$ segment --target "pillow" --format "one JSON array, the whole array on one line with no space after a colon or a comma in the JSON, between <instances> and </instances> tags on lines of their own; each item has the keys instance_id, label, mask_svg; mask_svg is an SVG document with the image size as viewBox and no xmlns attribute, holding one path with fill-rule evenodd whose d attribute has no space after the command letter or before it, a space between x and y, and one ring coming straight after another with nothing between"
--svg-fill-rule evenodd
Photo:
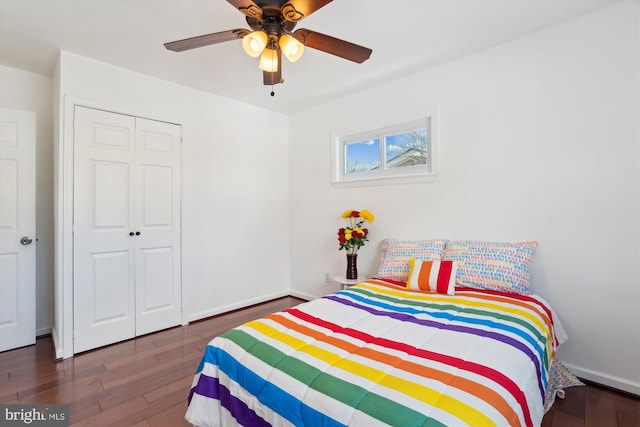
<instances>
[{"instance_id":1,"label":"pillow","mask_svg":"<svg viewBox=\"0 0 640 427\"><path fill-rule=\"evenodd\" d=\"M379 269L377 276L383 278L398 281L406 282L408 277L409 269L409 259L414 258L421 261L432 260L441 260L445 245L447 241L443 239L425 240L405 240L385 239L382 243L382 251Z\"/></svg>"},{"instance_id":2,"label":"pillow","mask_svg":"<svg viewBox=\"0 0 640 427\"><path fill-rule=\"evenodd\" d=\"M447 243L442 259L459 262L456 280L456 286L461 286L515 293L530 293L529 286L531 259L538 245L537 241L532 241L516 243L503 243L476 241L452 241Z\"/></svg>"},{"instance_id":3,"label":"pillow","mask_svg":"<svg viewBox=\"0 0 640 427\"><path fill-rule=\"evenodd\" d=\"M409 272L406 286L408 290L435 292L450 295L454 295L457 266L457 262L453 261L418 261L414 258L409 259Z\"/></svg>"}]
</instances>

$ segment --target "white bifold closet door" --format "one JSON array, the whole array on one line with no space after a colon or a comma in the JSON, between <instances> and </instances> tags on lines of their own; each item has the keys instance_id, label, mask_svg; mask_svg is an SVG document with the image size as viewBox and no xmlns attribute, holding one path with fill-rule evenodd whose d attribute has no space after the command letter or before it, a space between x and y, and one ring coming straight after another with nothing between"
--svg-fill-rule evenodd
<instances>
[{"instance_id":1,"label":"white bifold closet door","mask_svg":"<svg viewBox=\"0 0 640 427\"><path fill-rule=\"evenodd\" d=\"M180 161L181 127L178 125L77 106L74 110L74 278L74 354L83 351L181 324L180 221Z\"/></svg>"}]
</instances>

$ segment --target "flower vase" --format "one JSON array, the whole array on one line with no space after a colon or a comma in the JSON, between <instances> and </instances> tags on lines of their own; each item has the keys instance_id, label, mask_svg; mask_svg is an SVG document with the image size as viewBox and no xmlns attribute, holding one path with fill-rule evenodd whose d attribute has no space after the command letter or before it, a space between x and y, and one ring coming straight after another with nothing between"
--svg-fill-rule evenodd
<instances>
[{"instance_id":1,"label":"flower vase","mask_svg":"<svg viewBox=\"0 0 640 427\"><path fill-rule=\"evenodd\" d=\"M350 280L355 280L358 278L357 265L357 254L347 254L347 261L346 278Z\"/></svg>"}]
</instances>

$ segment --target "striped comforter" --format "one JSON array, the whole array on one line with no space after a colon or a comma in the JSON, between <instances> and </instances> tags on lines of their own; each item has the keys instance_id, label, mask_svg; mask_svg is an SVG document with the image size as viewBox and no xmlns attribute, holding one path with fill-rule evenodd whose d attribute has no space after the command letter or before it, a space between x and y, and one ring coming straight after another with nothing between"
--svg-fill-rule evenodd
<instances>
[{"instance_id":1,"label":"striped comforter","mask_svg":"<svg viewBox=\"0 0 640 427\"><path fill-rule=\"evenodd\" d=\"M551 360L557 347L566 337L548 304L539 297L458 288L454 296L413 292L380 280L373 279L347 289L243 325L215 338L209 343L194 378L186 419L198 426L267 426L369 426L384 425L407 426L539 426L543 416L543 404Z\"/></svg>"}]
</instances>

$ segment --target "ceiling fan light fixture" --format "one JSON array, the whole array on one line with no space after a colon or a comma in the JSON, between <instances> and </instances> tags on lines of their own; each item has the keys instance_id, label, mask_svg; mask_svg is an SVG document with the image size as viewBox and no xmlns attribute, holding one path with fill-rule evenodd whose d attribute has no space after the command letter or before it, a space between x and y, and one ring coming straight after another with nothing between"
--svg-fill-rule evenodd
<instances>
[{"instance_id":1,"label":"ceiling fan light fixture","mask_svg":"<svg viewBox=\"0 0 640 427\"><path fill-rule=\"evenodd\" d=\"M268 35L262 31L255 31L248 34L242 38L242 44L243 48L248 55L255 58L259 56L264 51L268 41Z\"/></svg>"},{"instance_id":2,"label":"ceiling fan light fixture","mask_svg":"<svg viewBox=\"0 0 640 427\"><path fill-rule=\"evenodd\" d=\"M287 34L280 36L279 43L282 52L289 61L293 63L300 59L304 51L304 45L299 41L293 37Z\"/></svg>"},{"instance_id":3,"label":"ceiling fan light fixture","mask_svg":"<svg viewBox=\"0 0 640 427\"><path fill-rule=\"evenodd\" d=\"M259 58L259 67L263 72L263 84L272 86L283 83L282 72L282 54L291 62L299 61L306 47L317 50L357 63L361 63L369 59L372 50L368 48L318 32L303 28L293 31L298 22L331 2L333 0L226 0L243 14L250 29L237 28L164 43L165 48L171 51L180 52L224 42L241 39L243 48L250 57Z\"/></svg>"},{"instance_id":4,"label":"ceiling fan light fixture","mask_svg":"<svg viewBox=\"0 0 640 427\"><path fill-rule=\"evenodd\" d=\"M260 69L267 72L277 72L279 64L278 63L278 55L276 50L270 49L264 49L260 59L259 66Z\"/></svg>"}]
</instances>

